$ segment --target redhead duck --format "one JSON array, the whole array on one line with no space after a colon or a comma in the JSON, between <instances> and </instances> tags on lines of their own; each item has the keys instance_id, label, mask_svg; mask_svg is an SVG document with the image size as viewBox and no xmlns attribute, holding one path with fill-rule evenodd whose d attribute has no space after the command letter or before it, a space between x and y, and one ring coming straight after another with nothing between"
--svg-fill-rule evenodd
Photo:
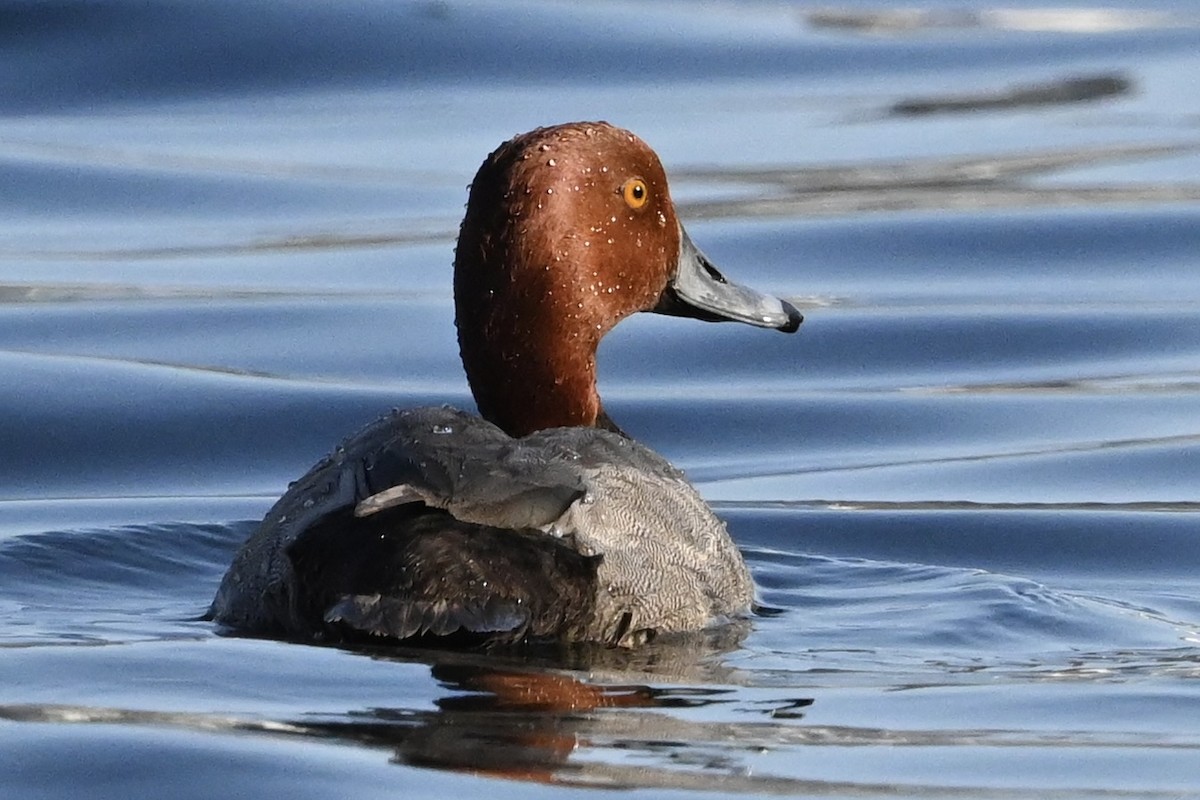
<instances>
[{"instance_id":1,"label":"redhead duck","mask_svg":"<svg viewBox=\"0 0 1200 800\"><path fill-rule=\"evenodd\" d=\"M677 219L662 165L654 152L633 133L597 121L541 128L508 140L487 158L474 178L455 253L454 290L460 354L481 418L446 406L393 411L349 438L289 488L238 552L211 605L210 618L239 631L326 642L384 638L422 643L477 644L533 640L637 645L663 633L696 630L749 612L755 591L749 572L727 531L679 470L623 433L604 411L596 388L596 353L601 337L619 321L637 311L741 322L794 333L803 319L792 305L728 282L695 246Z\"/></svg>"}]
</instances>

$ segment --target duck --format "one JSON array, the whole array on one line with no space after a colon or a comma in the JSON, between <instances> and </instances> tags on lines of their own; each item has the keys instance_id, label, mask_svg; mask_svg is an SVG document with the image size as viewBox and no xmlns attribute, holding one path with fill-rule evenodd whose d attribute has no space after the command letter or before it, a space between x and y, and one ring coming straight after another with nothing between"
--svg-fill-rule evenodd
<instances>
[{"instance_id":1,"label":"duck","mask_svg":"<svg viewBox=\"0 0 1200 800\"><path fill-rule=\"evenodd\" d=\"M209 608L208 618L232 633L314 642L384 642L457 647L540 642L635 647L662 635L698 631L748 616L756 599L752 576L725 526L679 469L620 429L601 404L597 386L597 349L604 334L637 311L745 324L792 334L804 319L791 303L729 281L693 243L678 218L658 154L633 133L605 122L577 122L538 128L511 138L489 154L472 181L454 255L453 293L460 355L478 415L448 406L393 409L343 441L286 490L234 556Z\"/></svg>"}]
</instances>

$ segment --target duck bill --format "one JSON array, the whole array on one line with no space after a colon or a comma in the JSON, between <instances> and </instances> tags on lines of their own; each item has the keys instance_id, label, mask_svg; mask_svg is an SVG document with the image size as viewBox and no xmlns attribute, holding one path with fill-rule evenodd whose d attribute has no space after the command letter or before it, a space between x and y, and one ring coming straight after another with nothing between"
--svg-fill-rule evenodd
<instances>
[{"instance_id":1,"label":"duck bill","mask_svg":"<svg viewBox=\"0 0 1200 800\"><path fill-rule=\"evenodd\" d=\"M676 272L653 311L667 315L691 317L707 321L735 321L790 333L796 331L804 318L793 305L780 299L728 281L695 245L681 224L679 229L681 246Z\"/></svg>"}]
</instances>

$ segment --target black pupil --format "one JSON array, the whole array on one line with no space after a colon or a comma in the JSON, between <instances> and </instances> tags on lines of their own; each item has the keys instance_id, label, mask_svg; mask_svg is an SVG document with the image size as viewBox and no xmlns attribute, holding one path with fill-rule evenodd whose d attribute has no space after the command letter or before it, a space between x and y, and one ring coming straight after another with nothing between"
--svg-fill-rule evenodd
<instances>
[{"instance_id":1,"label":"black pupil","mask_svg":"<svg viewBox=\"0 0 1200 800\"><path fill-rule=\"evenodd\" d=\"M645 188L641 183L635 184L632 188L632 196L637 200L641 200L644 196L645 192Z\"/></svg>"}]
</instances>

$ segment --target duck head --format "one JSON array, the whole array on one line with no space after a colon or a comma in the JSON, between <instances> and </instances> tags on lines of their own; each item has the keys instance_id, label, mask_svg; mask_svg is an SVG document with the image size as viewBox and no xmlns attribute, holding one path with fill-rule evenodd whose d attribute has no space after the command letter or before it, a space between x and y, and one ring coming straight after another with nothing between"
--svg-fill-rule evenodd
<instances>
[{"instance_id":1,"label":"duck head","mask_svg":"<svg viewBox=\"0 0 1200 800\"><path fill-rule=\"evenodd\" d=\"M481 415L514 436L557 426L610 426L596 388L596 354L600 340L618 321L641 310L714 321L732 320L791 333L803 319L791 304L727 281L692 242L676 216L662 165L653 150L629 132L599 121L540 128L504 143L487 158L473 180L455 254L454 287L458 336L463 364Z\"/></svg>"}]
</instances>

